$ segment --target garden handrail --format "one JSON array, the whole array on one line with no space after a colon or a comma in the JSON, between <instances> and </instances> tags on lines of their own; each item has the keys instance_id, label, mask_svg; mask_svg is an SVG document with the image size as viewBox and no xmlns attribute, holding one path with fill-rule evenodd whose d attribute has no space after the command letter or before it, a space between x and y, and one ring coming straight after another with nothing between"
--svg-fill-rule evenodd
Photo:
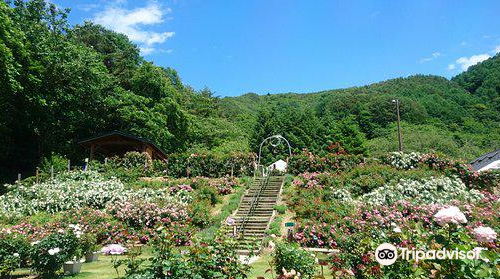
<instances>
[{"instance_id":1,"label":"garden handrail","mask_svg":"<svg viewBox=\"0 0 500 279\"><path fill-rule=\"evenodd\" d=\"M249 211L247 213L240 224L237 231L239 233L240 231L243 232L250 216L252 216L256 206L258 203L260 199L260 195L261 195L263 190L265 189L268 183L269 177L270 176L268 176L263 179L262 179L259 186L259 190L257 194L252 201Z\"/></svg>"}]
</instances>

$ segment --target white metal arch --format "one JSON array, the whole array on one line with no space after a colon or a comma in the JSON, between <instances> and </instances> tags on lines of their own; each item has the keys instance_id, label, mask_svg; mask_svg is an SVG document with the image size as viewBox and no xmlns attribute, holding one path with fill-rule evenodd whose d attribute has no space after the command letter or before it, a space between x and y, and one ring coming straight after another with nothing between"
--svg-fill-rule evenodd
<instances>
[{"instance_id":1,"label":"white metal arch","mask_svg":"<svg viewBox=\"0 0 500 279\"><path fill-rule=\"evenodd\" d=\"M288 147L289 152L289 156L290 158L292 154L291 147L287 139L280 135L273 135L264 139L261 143L259 148L258 161L258 165L260 166L261 159L261 155L263 144L267 141L269 141L273 139L277 139L279 141L276 143L272 143L271 141L271 145L274 147L275 147L282 143L280 142L283 140L285 141ZM287 160L288 162L288 157Z\"/></svg>"}]
</instances>

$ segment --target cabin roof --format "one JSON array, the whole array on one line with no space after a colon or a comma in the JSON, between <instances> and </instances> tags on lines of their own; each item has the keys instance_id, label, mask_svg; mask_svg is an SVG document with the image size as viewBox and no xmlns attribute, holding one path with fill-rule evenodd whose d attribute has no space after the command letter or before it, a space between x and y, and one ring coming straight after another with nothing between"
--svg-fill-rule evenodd
<instances>
[{"instance_id":1,"label":"cabin roof","mask_svg":"<svg viewBox=\"0 0 500 279\"><path fill-rule=\"evenodd\" d=\"M148 139L128 133L120 131L111 131L113 132L108 132L95 136L83 139L78 142L82 146L88 147L92 144L98 143L105 140L113 137L117 137L122 138L126 140L140 142L140 143L148 145L158 153L161 157L166 158L167 154L164 150L157 146L155 143Z\"/></svg>"},{"instance_id":2,"label":"cabin roof","mask_svg":"<svg viewBox=\"0 0 500 279\"><path fill-rule=\"evenodd\" d=\"M470 163L474 169L475 170L477 171L482 168L496 161L500 160L500 149L499 149L483 155L477 158Z\"/></svg>"}]
</instances>

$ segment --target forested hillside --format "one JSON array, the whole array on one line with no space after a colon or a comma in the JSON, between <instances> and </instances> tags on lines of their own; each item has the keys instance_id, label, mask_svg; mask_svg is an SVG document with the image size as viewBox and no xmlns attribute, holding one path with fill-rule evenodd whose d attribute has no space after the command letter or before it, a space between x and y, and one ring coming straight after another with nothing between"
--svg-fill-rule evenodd
<instances>
[{"instance_id":1,"label":"forested hillside","mask_svg":"<svg viewBox=\"0 0 500 279\"><path fill-rule=\"evenodd\" d=\"M418 75L405 78L398 78L366 86L320 92L309 94L281 94L260 96L249 94L233 98L224 98L221 105L228 109L223 113L234 118L242 126L254 126L255 128L250 134L250 146L256 147L258 142L264 135L280 133L289 139L295 147L305 147L318 153L326 151L329 145L340 142L342 147L351 153L369 153L375 156L398 148L395 109L392 99L400 99L404 146L406 150L429 152L433 151L442 153L456 158L469 159L500 146L500 114L498 104L500 74L498 72L500 60L498 56L484 62L450 81L442 77ZM475 85L472 91L472 79Z\"/></svg>"},{"instance_id":2,"label":"forested hillside","mask_svg":"<svg viewBox=\"0 0 500 279\"><path fill-rule=\"evenodd\" d=\"M437 151L453 157L469 159L500 146L500 108L498 100L500 89L500 59L498 55L476 66L451 80L435 76L416 76L394 79L367 86L305 94L287 94L265 95L248 94L232 98L217 98L208 88L197 91L182 82L180 75L172 68L159 67L140 56L138 47L125 36L88 21L72 27L66 20L69 11L58 10L54 5L42 0L10 3L0 2L0 177L12 178L19 172L33 173L34 168L43 158L57 152L80 163L86 155L77 143L81 139L112 130L126 131L150 139L169 153L208 151L222 153L237 151L256 151L261 140L270 134L282 134L289 140L295 151L307 148L319 154L328 150L376 155L398 149L393 99L398 98L401 102L404 144L406 149L424 152Z\"/></svg>"}]
</instances>

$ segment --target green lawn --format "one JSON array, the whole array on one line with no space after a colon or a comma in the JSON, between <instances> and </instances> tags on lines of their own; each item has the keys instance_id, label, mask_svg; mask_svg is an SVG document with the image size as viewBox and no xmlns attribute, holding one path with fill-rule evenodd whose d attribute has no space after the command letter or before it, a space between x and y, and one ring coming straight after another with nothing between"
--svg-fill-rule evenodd
<instances>
[{"instance_id":1,"label":"green lawn","mask_svg":"<svg viewBox=\"0 0 500 279\"><path fill-rule=\"evenodd\" d=\"M262 277L271 279L276 277L276 273L266 273L266 270L270 269L270 267L269 262L270 262L272 258L270 254L263 254L258 260L251 264L252 268L252 269L249 275L249 279L255 279L259 276L263 276ZM324 268L324 275L327 279L331 279L334 278L331 274L329 270L326 269L328 268ZM326 255L322 254L318 254L317 256L321 259L322 258L326 258ZM317 268L317 274L319 275L321 272L321 268L319 265ZM275 275L274 277L271 275Z\"/></svg>"},{"instance_id":2,"label":"green lawn","mask_svg":"<svg viewBox=\"0 0 500 279\"><path fill-rule=\"evenodd\" d=\"M105 256L100 255L99 260L96 262L88 263L84 263L82 267L81 273L74 276L65 276L66 278L85 279L106 279L117 278L116 271L112 267L111 261L111 257ZM15 273L15 278L23 278L27 277L30 273L30 271L26 269L22 269ZM119 271L120 275L124 275L124 270L122 267ZM119 258L126 258L124 255Z\"/></svg>"},{"instance_id":3,"label":"green lawn","mask_svg":"<svg viewBox=\"0 0 500 279\"><path fill-rule=\"evenodd\" d=\"M66 276L61 278L84 279L113 279L117 278L116 271L112 267L111 260L111 256L102 256L102 254L97 262L88 263L84 263L82 267L81 273L73 276ZM259 276L262 276L266 278L272 278L271 273L265 273L266 270L270 268L269 263L272 257L268 254L261 256L258 260L251 264L252 268L249 275L249 279L255 279ZM14 274L13 278L29 278L30 271L26 269L20 269ZM124 269L120 267L119 272L120 276L124 276ZM149 251L145 251L143 257L149 257ZM119 256L123 259L127 257L124 256ZM334 278L329 276L326 278Z\"/></svg>"},{"instance_id":4,"label":"green lawn","mask_svg":"<svg viewBox=\"0 0 500 279\"><path fill-rule=\"evenodd\" d=\"M112 257L110 256L99 255L99 258L97 262L85 263L82 266L81 272L79 274L72 276L66 276L62 278L87 279L108 279L117 278L117 273L112 267ZM25 269L20 269L14 274L14 278L28 278L31 270ZM149 248L145 247L141 256L141 258L146 258L150 257L151 253ZM120 267L118 271L120 276L124 276L124 267ZM118 259L126 259L126 256L118 256Z\"/></svg>"}]
</instances>

